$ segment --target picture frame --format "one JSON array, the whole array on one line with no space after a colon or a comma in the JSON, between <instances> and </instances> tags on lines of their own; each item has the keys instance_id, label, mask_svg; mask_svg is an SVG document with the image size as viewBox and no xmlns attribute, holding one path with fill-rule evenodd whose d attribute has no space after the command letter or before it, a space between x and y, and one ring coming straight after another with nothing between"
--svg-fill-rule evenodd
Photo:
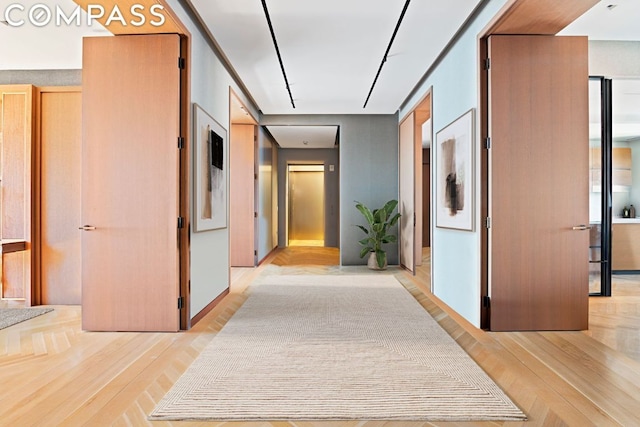
<instances>
[{"instance_id":1,"label":"picture frame","mask_svg":"<svg viewBox=\"0 0 640 427\"><path fill-rule=\"evenodd\" d=\"M474 231L474 203L475 181L474 173L475 121L475 110L472 108L457 118L438 132L436 136L436 227L468 231Z\"/></svg>"},{"instance_id":2,"label":"picture frame","mask_svg":"<svg viewBox=\"0 0 640 427\"><path fill-rule=\"evenodd\" d=\"M195 232L227 228L227 186L228 164L228 150L227 131L209 114L195 102L193 108L193 144L194 196L193 223Z\"/></svg>"}]
</instances>

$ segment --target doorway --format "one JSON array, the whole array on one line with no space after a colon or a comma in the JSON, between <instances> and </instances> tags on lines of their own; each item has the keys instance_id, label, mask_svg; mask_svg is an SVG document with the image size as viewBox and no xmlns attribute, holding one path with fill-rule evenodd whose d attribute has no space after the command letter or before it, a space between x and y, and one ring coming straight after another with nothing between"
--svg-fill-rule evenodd
<instances>
[{"instance_id":1,"label":"doorway","mask_svg":"<svg viewBox=\"0 0 640 427\"><path fill-rule=\"evenodd\" d=\"M323 164L307 165L298 165L290 164L287 169L288 187L287 231L288 237L288 246L325 246L325 220L324 216L325 208L324 186L325 176Z\"/></svg>"}]
</instances>

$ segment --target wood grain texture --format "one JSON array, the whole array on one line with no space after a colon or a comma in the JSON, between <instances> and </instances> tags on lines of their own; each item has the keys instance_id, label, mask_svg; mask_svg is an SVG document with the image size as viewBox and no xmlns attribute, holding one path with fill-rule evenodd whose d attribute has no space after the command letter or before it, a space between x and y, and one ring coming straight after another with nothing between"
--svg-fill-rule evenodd
<instances>
[{"instance_id":1,"label":"wood grain texture","mask_svg":"<svg viewBox=\"0 0 640 427\"><path fill-rule=\"evenodd\" d=\"M491 138L490 263L491 330L581 330L588 328L588 233L572 230L573 225L588 224L588 102L587 39L581 37L526 36L490 36L489 41L489 56L492 60L489 75L489 134Z\"/></svg>"},{"instance_id":2,"label":"wood grain texture","mask_svg":"<svg viewBox=\"0 0 640 427\"><path fill-rule=\"evenodd\" d=\"M81 331L81 311L78 306L56 307L52 312L0 331L0 378L11 387L0 388L0 418L5 425L42 425L229 426L229 423L149 422L146 416L215 335L242 304L261 275L290 274L342 274L360 270L356 267L283 267L272 266L267 262L258 268L232 269L232 292L189 332L174 334L148 333L96 333ZM395 274L416 299L526 413L529 420L518 425L545 426L612 426L640 424L640 416L634 409L640 405L640 357L630 360L630 348L640 355L640 345L636 336L640 320L640 276L613 277L614 298L590 298L592 322L588 332L508 333L489 333L476 329L429 292L424 276L430 269L426 255L415 277L396 268L387 274ZM301 420L289 422L268 421L232 423L238 427L418 427L453 425L448 423L354 421L350 422L322 422ZM614 342L625 330L629 331L624 354L600 341ZM495 422L467 422L454 425L485 427L515 424Z\"/></svg>"},{"instance_id":3,"label":"wood grain texture","mask_svg":"<svg viewBox=\"0 0 640 427\"><path fill-rule=\"evenodd\" d=\"M497 20L491 24L485 34L523 35L527 34L536 35L555 35L596 4L599 0L512 0L505 7Z\"/></svg>"},{"instance_id":4,"label":"wood grain texture","mask_svg":"<svg viewBox=\"0 0 640 427\"><path fill-rule=\"evenodd\" d=\"M229 154L230 200L234 200L229 206L230 212L229 229L230 237L230 260L231 266L238 267L255 266L255 219L254 215L255 209L255 125L248 125L231 124Z\"/></svg>"},{"instance_id":5,"label":"wood grain texture","mask_svg":"<svg viewBox=\"0 0 640 427\"><path fill-rule=\"evenodd\" d=\"M640 224L612 224L612 251L611 256L612 266L612 270L640 270Z\"/></svg>"},{"instance_id":6,"label":"wood grain texture","mask_svg":"<svg viewBox=\"0 0 640 427\"><path fill-rule=\"evenodd\" d=\"M82 221L81 225L96 226L96 231L82 231L82 285L83 327L88 330L175 331L179 328L179 265L177 219L179 215L179 151L177 143L180 129L180 81L177 61L180 51L180 38L176 35L100 37L85 39L83 54L83 94Z\"/></svg>"},{"instance_id":7,"label":"wood grain texture","mask_svg":"<svg viewBox=\"0 0 640 427\"><path fill-rule=\"evenodd\" d=\"M30 85L2 85L0 89L0 175L1 181L0 208L1 212L0 235L1 239L19 239L25 241L25 250L18 255L11 254L8 259L3 256L3 274L0 297L25 300L27 305L31 305L31 267L32 209L32 171L33 105L34 87Z\"/></svg>"},{"instance_id":8,"label":"wood grain texture","mask_svg":"<svg viewBox=\"0 0 640 427\"><path fill-rule=\"evenodd\" d=\"M81 160L82 93L79 87L52 88L38 88L36 97L38 106L36 148L39 160L37 193L39 217L37 247L39 274L39 283L33 285L38 288L39 304L81 304L81 234L77 227L81 224Z\"/></svg>"}]
</instances>

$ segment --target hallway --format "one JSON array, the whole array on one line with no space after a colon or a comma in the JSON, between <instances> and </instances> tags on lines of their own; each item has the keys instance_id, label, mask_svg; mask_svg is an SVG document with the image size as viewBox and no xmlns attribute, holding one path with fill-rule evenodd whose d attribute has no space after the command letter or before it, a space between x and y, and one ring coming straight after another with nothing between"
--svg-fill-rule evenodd
<instances>
[{"instance_id":1,"label":"hallway","mask_svg":"<svg viewBox=\"0 0 640 427\"><path fill-rule=\"evenodd\" d=\"M366 267L312 266L281 266L271 263L287 250L279 250L258 268L233 270L232 292L190 331L176 334L148 333L94 333L81 331L79 306L57 307L53 312L0 331L0 378L16 386L0 391L0 425L188 425L180 422L164 423L146 421L146 415L245 300L253 286L259 286L260 277L287 274L393 274L440 324L508 394L528 414L530 425L638 425L640 416L635 409L640 403L640 364L588 336L600 336L606 324L613 325L635 316L637 322L640 302L639 282L629 276L619 280L625 292L636 294L614 299L591 299L592 313L598 327L588 332L489 333L475 329L428 292L421 267L415 277L393 266L385 272L368 271ZM379 422L300 422L188 423L194 425L332 427L337 426L368 427L381 426ZM443 423L389 422L384 426L396 427L438 425ZM478 426L502 425L502 423L467 423Z\"/></svg>"}]
</instances>

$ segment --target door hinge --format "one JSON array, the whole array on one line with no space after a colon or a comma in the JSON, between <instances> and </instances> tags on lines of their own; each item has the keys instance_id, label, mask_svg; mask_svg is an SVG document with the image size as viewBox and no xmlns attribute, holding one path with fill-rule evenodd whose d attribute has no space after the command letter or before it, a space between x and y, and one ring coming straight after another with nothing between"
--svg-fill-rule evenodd
<instances>
[{"instance_id":1,"label":"door hinge","mask_svg":"<svg viewBox=\"0 0 640 427\"><path fill-rule=\"evenodd\" d=\"M491 65L490 58L485 58L483 62L483 69L485 70L489 70Z\"/></svg>"},{"instance_id":2,"label":"door hinge","mask_svg":"<svg viewBox=\"0 0 640 427\"><path fill-rule=\"evenodd\" d=\"M257 254L257 250L254 250L254 256L255 256L259 255Z\"/></svg>"},{"instance_id":3,"label":"door hinge","mask_svg":"<svg viewBox=\"0 0 640 427\"><path fill-rule=\"evenodd\" d=\"M485 221L485 227L488 229L492 228L491 227L491 218L489 217L487 217Z\"/></svg>"},{"instance_id":4,"label":"door hinge","mask_svg":"<svg viewBox=\"0 0 640 427\"><path fill-rule=\"evenodd\" d=\"M416 218L416 214L414 211L413 216L413 226L415 227L417 223Z\"/></svg>"},{"instance_id":5,"label":"door hinge","mask_svg":"<svg viewBox=\"0 0 640 427\"><path fill-rule=\"evenodd\" d=\"M488 296L483 296L482 299L482 307L485 308L489 308L490 306L490 297Z\"/></svg>"},{"instance_id":6,"label":"door hinge","mask_svg":"<svg viewBox=\"0 0 640 427\"><path fill-rule=\"evenodd\" d=\"M258 180L258 174L255 174L254 172L254 180Z\"/></svg>"},{"instance_id":7,"label":"door hinge","mask_svg":"<svg viewBox=\"0 0 640 427\"><path fill-rule=\"evenodd\" d=\"M183 309L184 307L184 297L180 296L178 299L178 309Z\"/></svg>"},{"instance_id":8,"label":"door hinge","mask_svg":"<svg viewBox=\"0 0 640 427\"><path fill-rule=\"evenodd\" d=\"M178 149L183 149L184 147L185 140L184 137L178 137Z\"/></svg>"},{"instance_id":9,"label":"door hinge","mask_svg":"<svg viewBox=\"0 0 640 427\"><path fill-rule=\"evenodd\" d=\"M181 69L185 69L186 67L186 63L185 59L186 58L180 57L178 59L178 68Z\"/></svg>"},{"instance_id":10,"label":"door hinge","mask_svg":"<svg viewBox=\"0 0 640 427\"><path fill-rule=\"evenodd\" d=\"M490 149L491 147L491 139L492 138L488 137L484 139L484 148L486 149Z\"/></svg>"},{"instance_id":11,"label":"door hinge","mask_svg":"<svg viewBox=\"0 0 640 427\"><path fill-rule=\"evenodd\" d=\"M180 229L184 228L184 218L182 217L178 217L178 228Z\"/></svg>"},{"instance_id":12,"label":"door hinge","mask_svg":"<svg viewBox=\"0 0 640 427\"><path fill-rule=\"evenodd\" d=\"M256 212L254 212L254 218L258 218L258 213Z\"/></svg>"}]
</instances>

